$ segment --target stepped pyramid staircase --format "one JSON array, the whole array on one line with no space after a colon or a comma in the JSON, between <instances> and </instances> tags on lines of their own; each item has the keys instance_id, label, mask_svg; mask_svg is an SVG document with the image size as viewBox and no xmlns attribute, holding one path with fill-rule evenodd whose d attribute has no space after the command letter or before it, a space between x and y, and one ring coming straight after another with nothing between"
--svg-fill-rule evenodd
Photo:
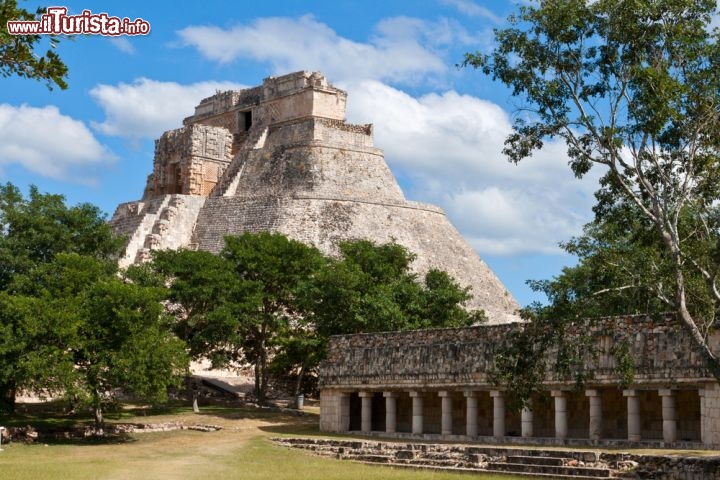
<instances>
[{"instance_id":1,"label":"stepped pyramid staircase","mask_svg":"<svg viewBox=\"0 0 720 480\"><path fill-rule=\"evenodd\" d=\"M341 459L404 468L427 469L469 473L509 474L539 478L571 479L586 480L605 478L617 478L628 466L616 461L612 464L601 461L599 452L584 450L547 450L439 444L416 444L354 440L337 440L310 438L273 438L274 442L280 445L307 450L319 455Z\"/></svg>"}]
</instances>

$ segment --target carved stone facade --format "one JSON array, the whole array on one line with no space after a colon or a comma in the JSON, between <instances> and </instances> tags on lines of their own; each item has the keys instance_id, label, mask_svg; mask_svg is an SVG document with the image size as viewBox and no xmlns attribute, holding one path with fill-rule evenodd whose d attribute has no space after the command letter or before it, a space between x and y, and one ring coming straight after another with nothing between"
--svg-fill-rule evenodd
<instances>
[{"instance_id":1,"label":"carved stone facade","mask_svg":"<svg viewBox=\"0 0 720 480\"><path fill-rule=\"evenodd\" d=\"M550 373L545 380L546 392L532 399L531 407L521 412L513 412L506 408L507 391L490 381L489 374L499 348L506 343L520 324L482 326L467 328L338 336L331 338L328 357L320 367L321 411L320 428L326 431L353 431L396 437L504 442L580 444L612 444L643 441L650 446L720 446L720 388L717 381L706 371L687 334L671 317L652 321L643 317L604 318L593 326L594 354L584 360L588 382L578 389L573 381ZM618 345L626 345L634 366L634 377L626 385L616 370ZM720 354L720 333L710 337L711 349Z\"/></svg>"},{"instance_id":2,"label":"carved stone facade","mask_svg":"<svg viewBox=\"0 0 720 480\"><path fill-rule=\"evenodd\" d=\"M232 136L226 129L202 125L190 125L179 129L166 132L156 141L153 173L149 176L143 199L175 194L209 196L217 184L231 160Z\"/></svg>"},{"instance_id":3,"label":"carved stone facade","mask_svg":"<svg viewBox=\"0 0 720 480\"><path fill-rule=\"evenodd\" d=\"M412 267L420 273L434 267L449 272L460 284L470 286L474 296L468 307L485 309L492 323L503 323L518 320L514 313L519 306L495 275L449 222L442 210L434 206L407 201L384 159L382 151L373 146L372 125L352 125L345 121L346 93L334 87L318 72L298 72L284 76L266 78L261 86L239 91L222 92L200 101L193 115L185 119L183 128L165 133L157 142L154 163L142 200L119 205L111 221L116 231L130 238L121 266L148 259L151 249L190 247L217 252L223 248L223 236L247 232L274 231L316 246L327 254L336 254L338 241L350 239L370 239L380 243L396 240L418 256Z\"/></svg>"}]
</instances>

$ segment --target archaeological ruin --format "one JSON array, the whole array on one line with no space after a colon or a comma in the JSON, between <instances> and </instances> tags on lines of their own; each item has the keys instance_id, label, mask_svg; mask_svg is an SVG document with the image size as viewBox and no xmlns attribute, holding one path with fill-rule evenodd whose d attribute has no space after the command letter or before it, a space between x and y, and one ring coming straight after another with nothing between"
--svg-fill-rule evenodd
<instances>
[{"instance_id":1,"label":"archaeological ruin","mask_svg":"<svg viewBox=\"0 0 720 480\"><path fill-rule=\"evenodd\" d=\"M516 320L517 302L447 219L442 210L434 206L406 200L380 149L373 146L372 125L355 125L345 122L346 92L331 86L320 73L301 72L265 79L261 86L244 90L222 92L202 100L181 128L164 133L156 143L154 163L142 199L119 205L111 221L116 232L130 238L121 266L148 259L150 250L185 247L219 252L225 235L264 231L278 232L316 246L325 253L335 254L339 240L369 239L381 244L394 240L418 255L412 267L421 273L432 267L449 272L462 286L470 286L473 298L467 307L484 309L491 323L505 323Z\"/></svg>"},{"instance_id":2,"label":"archaeological ruin","mask_svg":"<svg viewBox=\"0 0 720 480\"><path fill-rule=\"evenodd\" d=\"M116 232L130 238L121 266L147 260L152 249L181 248L221 251L225 235L264 231L279 232L334 254L339 240L370 239L380 243L396 240L418 256L413 266L419 273L433 267L449 272L461 285L470 285L473 298L468 307L485 309L489 324L470 328L352 335L331 338L329 355L320 370L321 430L331 432L351 432L391 437L498 442L592 443L647 442L669 446L693 445L720 446L720 386L703 367L684 332L670 318L657 324L640 317L604 319L593 332L597 355L587 361L591 376L582 388L551 374L544 380L548 392L533 399L529 407L518 414L505 406L509 393L489 379L495 353L519 326L516 301L437 207L406 200L380 150L373 145L373 125L355 125L345 122L346 93L334 87L318 72L300 72L265 79L261 86L238 91L222 92L202 100L181 128L164 133L156 143L154 163L141 199L119 205L111 221ZM628 344L637 369L630 385L616 373L612 347L621 342ZM720 350L720 338L711 339L714 351Z\"/></svg>"},{"instance_id":3,"label":"archaeological ruin","mask_svg":"<svg viewBox=\"0 0 720 480\"><path fill-rule=\"evenodd\" d=\"M320 367L321 429L334 432L355 432L385 436L437 440L479 440L485 443L510 442L608 445L643 442L655 446L720 446L720 385L707 371L692 347L689 336L671 316L660 320L629 316L603 319L596 323L592 332L595 356L586 358L587 380L579 389L572 378L559 378L552 370L544 381L545 393L531 399L530 406L517 413L506 407L507 391L492 382L489 374L496 354L519 324L488 325L466 328L338 336L331 338L329 356ZM628 386L618 371L614 346L626 344L634 364L634 376ZM715 334L710 343L713 351L720 351L720 334Z\"/></svg>"}]
</instances>

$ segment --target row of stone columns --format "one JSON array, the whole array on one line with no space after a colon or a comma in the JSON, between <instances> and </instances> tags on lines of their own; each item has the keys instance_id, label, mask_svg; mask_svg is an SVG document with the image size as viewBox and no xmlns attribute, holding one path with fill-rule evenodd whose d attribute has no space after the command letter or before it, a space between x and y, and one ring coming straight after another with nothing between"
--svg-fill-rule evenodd
<instances>
[{"instance_id":1,"label":"row of stone columns","mask_svg":"<svg viewBox=\"0 0 720 480\"><path fill-rule=\"evenodd\" d=\"M668 389L661 389L658 394L662 399L663 436L664 442L674 442L677 438L677 421L675 391ZM641 441L641 423L639 398L636 390L624 390L623 395L627 400L627 426L628 440L632 442ZM554 390L550 392L554 401L555 437L559 439L566 438L568 433L567 392L560 390ZM602 404L599 390L586 390L585 394L589 401L589 439L600 440L602 430ZM503 391L496 390L489 392L493 400L493 436L498 437L505 436L505 400ZM466 436L472 438L478 435L478 391L465 391L466 405ZM422 434L424 426L424 391L409 391L412 402L412 434ZM441 391L437 393L441 398L441 435L452 435L452 391ZM395 433L397 428L397 402L398 392L387 391L383 393L386 414L385 423L387 433ZM361 401L361 432L370 433L372 426L372 402L373 392L364 391L359 393ZM533 437L533 412L530 404L521 411L521 437Z\"/></svg>"}]
</instances>

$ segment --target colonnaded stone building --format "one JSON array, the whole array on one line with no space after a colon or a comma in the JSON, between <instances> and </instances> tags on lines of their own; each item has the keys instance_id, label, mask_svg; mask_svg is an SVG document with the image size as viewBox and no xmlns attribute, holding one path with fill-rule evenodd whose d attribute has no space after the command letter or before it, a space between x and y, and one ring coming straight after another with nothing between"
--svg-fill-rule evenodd
<instances>
[{"instance_id":1,"label":"colonnaded stone building","mask_svg":"<svg viewBox=\"0 0 720 480\"><path fill-rule=\"evenodd\" d=\"M355 125L345 122L346 93L330 85L320 73L301 72L265 79L261 86L244 90L223 92L202 100L181 128L164 133L156 143L154 164L141 200L119 205L111 221L115 231L130 238L121 267L147 259L151 250L184 247L219 252L225 235L264 231L279 232L332 254L337 252L337 242L349 239L368 239L381 243L396 240L418 256L412 267L421 273L432 267L446 271L464 286L470 286L473 297L467 307L484 309L491 323L505 323L516 320L517 303L492 272L436 206L407 201L386 164L381 150L373 146L372 125Z\"/></svg>"},{"instance_id":2,"label":"colonnaded stone building","mask_svg":"<svg viewBox=\"0 0 720 480\"><path fill-rule=\"evenodd\" d=\"M453 440L481 440L485 442L529 442L575 444L611 444L643 441L656 446L687 446L700 443L715 448L720 447L720 386L704 367L691 345L690 337L671 316L660 320L633 316L598 320L591 329L593 353L585 359L586 382L580 389L571 379L561 378L551 370L545 381L546 392L531 399L529 407L517 413L506 408L506 398L510 393L492 382L489 375L496 355L521 324L490 325L465 328L339 336L331 338L329 355L320 368L321 410L320 429L335 432L354 432L400 437ZM623 346L634 364L634 379L621 379L616 366L619 359L617 346ZM720 333L709 337L712 350L720 353Z\"/></svg>"}]
</instances>

